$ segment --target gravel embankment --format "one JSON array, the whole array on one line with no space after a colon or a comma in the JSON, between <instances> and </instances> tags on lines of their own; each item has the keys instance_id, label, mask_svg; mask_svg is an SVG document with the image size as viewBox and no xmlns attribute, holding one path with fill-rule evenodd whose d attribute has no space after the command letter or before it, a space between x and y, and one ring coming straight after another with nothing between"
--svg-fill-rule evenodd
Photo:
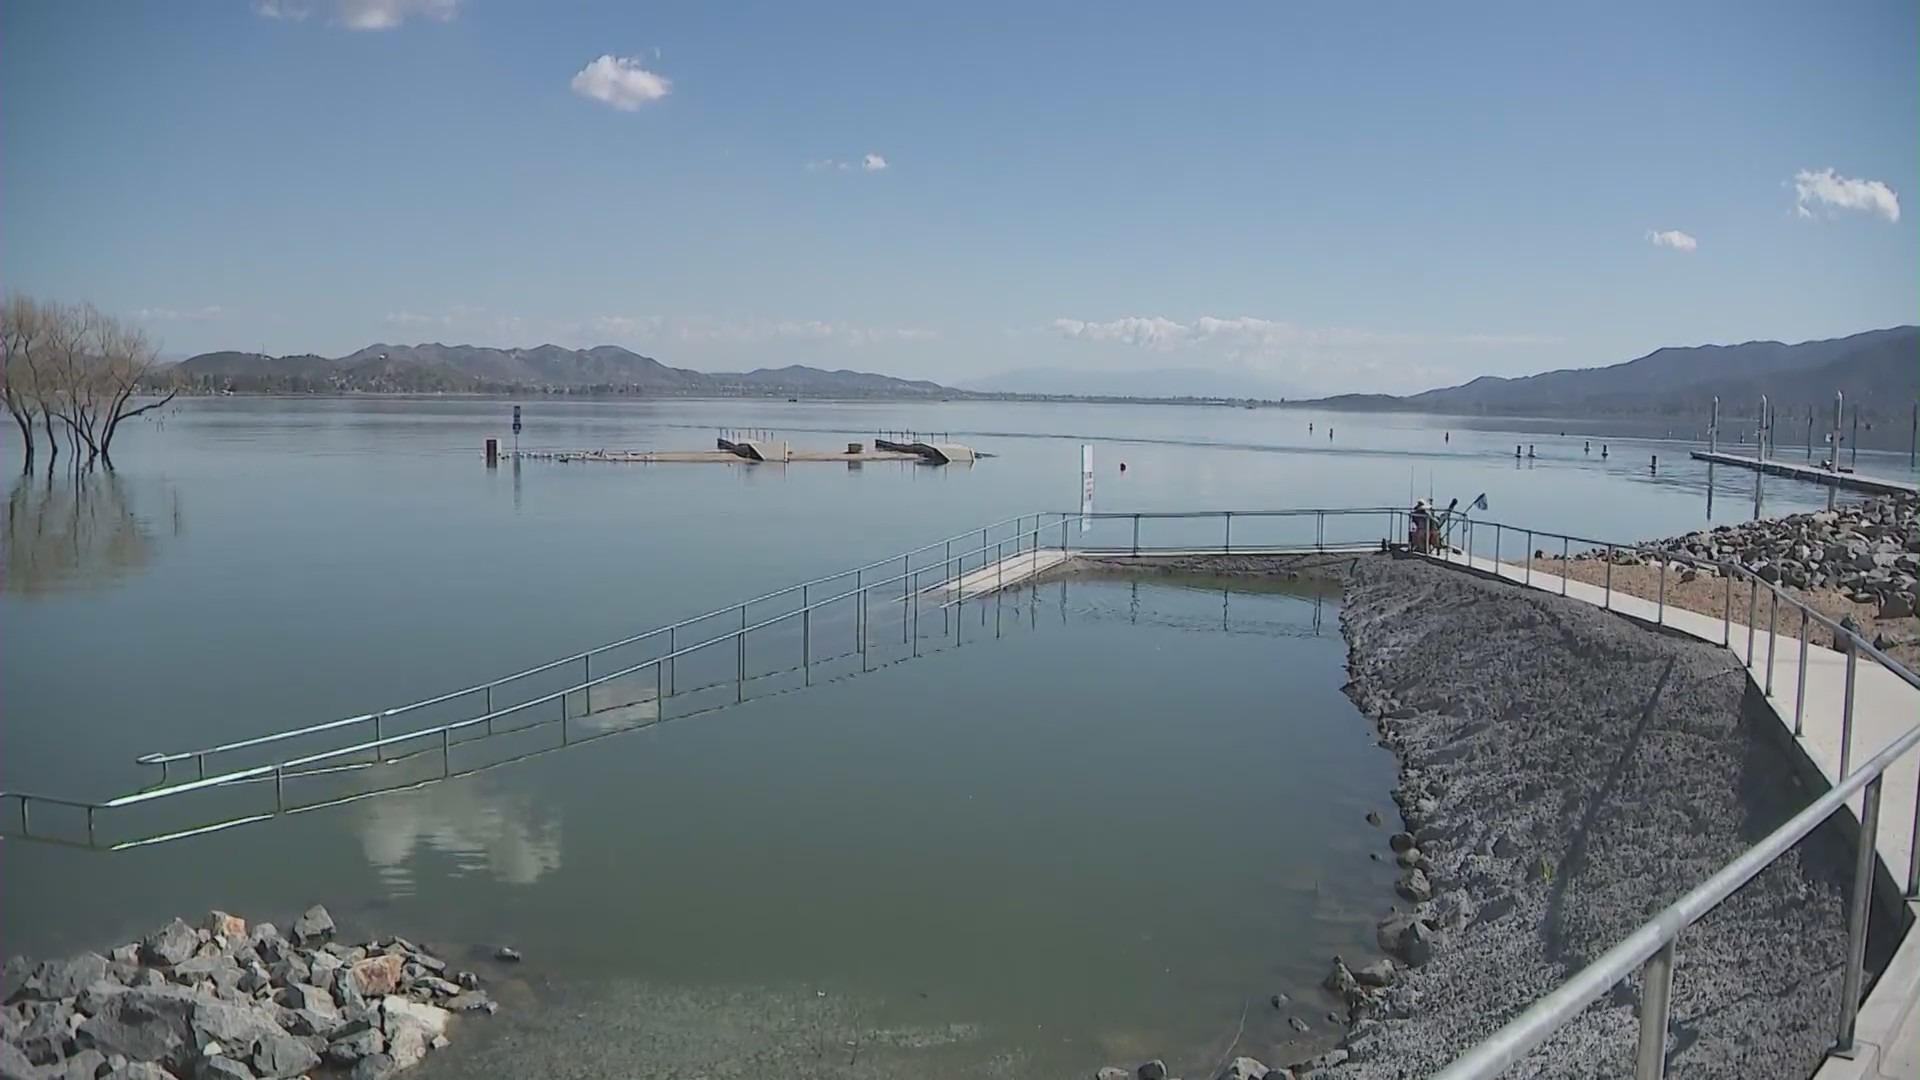
<instances>
[{"instance_id":1,"label":"gravel embankment","mask_svg":"<svg viewBox=\"0 0 1920 1080\"><path fill-rule=\"evenodd\" d=\"M1361 1079L1425 1076L1488 1034L1745 849L1809 800L1784 755L1742 712L1747 683L1734 660L1715 646L1649 632L1586 605L1410 560L1369 559L1353 568L1343 613L1354 697L1402 760L1399 801L1411 835L1396 838L1409 896L1433 895L1417 904L1404 900L1382 928L1382 945L1424 964L1399 968L1387 990L1346 986L1359 1021L1327 1075ZM1680 939L1669 1068L1688 1077L1805 1080L1831 1043L1844 941L1845 847L1823 831L1771 867ZM1589 1009L1508 1076L1619 1076L1631 1068L1638 979Z\"/></svg>"}]
</instances>

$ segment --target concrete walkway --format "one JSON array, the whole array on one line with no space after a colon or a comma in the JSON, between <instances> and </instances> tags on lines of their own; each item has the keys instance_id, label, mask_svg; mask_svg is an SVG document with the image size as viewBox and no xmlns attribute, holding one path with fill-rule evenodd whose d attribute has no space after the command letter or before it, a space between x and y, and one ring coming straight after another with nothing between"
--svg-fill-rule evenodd
<instances>
[{"instance_id":1,"label":"concrete walkway","mask_svg":"<svg viewBox=\"0 0 1920 1080\"><path fill-rule=\"evenodd\" d=\"M1851 767L1870 758L1920 722L1920 691L1868 657L1856 661L1853 725L1850 748L1842 747L1847 657L1829 648L1809 644L1805 650L1805 695L1796 742L1831 784L1839 779L1843 756ZM1559 594L1678 630L1714 644L1725 644L1746 665L1757 687L1770 687L1774 715L1791 733L1800 685L1801 642L1783 633L1769 646L1765 600L1752 635L1744 622L1733 622L1730 633L1722 618L1700 614L1616 591L1513 564L1454 552L1438 561L1461 565L1536 589ZM1857 1027L1858 1052L1852 1060L1830 1058L1817 1074L1817 1080L1853 1079L1920 1080L1920 933L1910 932L1863 1004ZM1875 848L1893 882L1906 887L1915 839L1916 799L1920 794L1920 749L1897 761L1885 774ZM1735 586L1734 614L1745 616L1747 592ZM1798 628L1798 616L1781 612L1779 626ZM1857 822L1862 798L1857 796L1849 802ZM1824 636L1817 628L1810 636L1817 640Z\"/></svg>"},{"instance_id":2,"label":"concrete walkway","mask_svg":"<svg viewBox=\"0 0 1920 1080\"><path fill-rule=\"evenodd\" d=\"M957 579L932 586L926 591L948 601L972 599L987 595L1001 588L1014 585L1040 574L1066 561L1068 557L1066 552L1057 548L1029 549L963 575Z\"/></svg>"}]
</instances>

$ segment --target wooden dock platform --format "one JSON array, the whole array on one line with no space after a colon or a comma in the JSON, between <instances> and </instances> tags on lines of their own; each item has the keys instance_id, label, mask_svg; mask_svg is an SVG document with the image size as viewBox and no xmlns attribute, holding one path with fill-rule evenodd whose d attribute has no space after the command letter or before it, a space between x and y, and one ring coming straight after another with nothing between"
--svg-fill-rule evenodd
<instances>
[{"instance_id":1,"label":"wooden dock platform","mask_svg":"<svg viewBox=\"0 0 1920 1080\"><path fill-rule=\"evenodd\" d=\"M1816 465L1795 464L1712 451L1690 451L1692 459L1713 463L1761 471L1767 474L1847 489L1882 494L1920 495L1920 483L1869 476L1853 472L1835 471Z\"/></svg>"},{"instance_id":2,"label":"wooden dock platform","mask_svg":"<svg viewBox=\"0 0 1920 1080\"><path fill-rule=\"evenodd\" d=\"M568 462L588 462L634 464L663 464L682 463L741 465L759 464L764 462L732 451L716 450L679 451L599 450L565 451L533 451L507 452L503 456L511 459ZM917 454L869 450L857 454L814 450L793 449L785 460L790 463L863 462L919 462L925 460Z\"/></svg>"}]
</instances>

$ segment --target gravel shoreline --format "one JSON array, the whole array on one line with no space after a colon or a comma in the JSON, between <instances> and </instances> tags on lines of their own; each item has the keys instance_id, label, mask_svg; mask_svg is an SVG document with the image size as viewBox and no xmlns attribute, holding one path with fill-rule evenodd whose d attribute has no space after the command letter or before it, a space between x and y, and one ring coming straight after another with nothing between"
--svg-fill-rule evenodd
<instances>
[{"instance_id":1,"label":"gravel shoreline","mask_svg":"<svg viewBox=\"0 0 1920 1080\"><path fill-rule=\"evenodd\" d=\"M1361 562L1350 581L1342 622L1350 646L1351 694L1402 760L1399 802L1416 855L1399 857L1421 874L1432 899L1406 904L1383 924L1382 942L1407 955L1408 936L1424 939L1425 963L1403 968L1391 989L1354 994L1356 1027L1328 1065L1332 1077L1379 1078L1425 1075L1482 1039L1811 800L1775 741L1737 663L1714 645L1648 632L1587 605L1411 560ZM1846 843L1828 827L1781 860L1680 938L1668 1067L1687 1076L1805 1080L1831 1044L1845 934ZM1612 1075L1628 1069L1635 1037L1636 979L1590 1008L1509 1076Z\"/></svg>"}]
</instances>

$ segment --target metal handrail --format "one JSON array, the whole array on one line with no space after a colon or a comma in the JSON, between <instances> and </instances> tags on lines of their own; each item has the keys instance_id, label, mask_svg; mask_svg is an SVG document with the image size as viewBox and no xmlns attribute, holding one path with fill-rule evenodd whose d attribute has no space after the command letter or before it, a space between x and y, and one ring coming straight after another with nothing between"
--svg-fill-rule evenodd
<instances>
[{"instance_id":1,"label":"metal handrail","mask_svg":"<svg viewBox=\"0 0 1920 1080\"><path fill-rule=\"evenodd\" d=\"M1858 634L1734 561L1702 558L1655 543L1625 544L1482 521L1495 529L1495 567L1504 566L1497 553L1505 530L1527 535L1525 580L1530 583L1535 538L1563 539L1561 579L1564 594L1571 543L1603 550L1607 568L1603 605L1612 610L1612 570L1617 552L1628 551L1661 560L1655 618L1656 626L1666 622L1666 565L1712 567L1728 584L1722 608L1722 647L1737 653L1732 631L1734 581L1749 585L1745 664L1751 668L1755 660L1759 592L1770 593L1764 695L1771 698L1779 603L1801 612L1800 645L1792 734L1801 736L1810 625L1817 621L1847 645L1838 781L1827 793L1488 1038L1436 1074L1448 1080L1489 1080L1545 1041L1583 1009L1646 964L1634 1073L1638 1080L1656 1080L1663 1076L1677 936L1761 871L1864 789L1854 870L1835 1053L1852 1052L1864 978L1865 942L1884 772L1920 744L1920 725L1915 725L1866 762L1850 767L1858 656L1864 654L1910 686L1920 690L1920 677ZM1916 795L1905 887L1908 900L1920 899L1920 796ZM1467 530L1466 567L1474 567L1472 527ZM1452 562L1451 553L1443 552L1440 561Z\"/></svg>"},{"instance_id":2,"label":"metal handrail","mask_svg":"<svg viewBox=\"0 0 1920 1080\"><path fill-rule=\"evenodd\" d=\"M1546 1040L1643 963L1659 957L1661 971L1649 966L1648 982L1654 986L1643 996L1642 1026L1636 1076L1660 1075L1664 1070L1666 1012L1669 1008L1674 946L1678 936L1814 830L1864 788L1867 792L1860 844L1870 871L1883 774L1890 765L1920 744L1920 728L1916 726L1739 857L1667 908L1501 1029L1445 1067L1434 1080L1483 1080L1496 1076ZM1659 1012L1658 1039L1650 1044L1647 1035L1650 1000ZM1855 908L1865 905L1866 883L1856 878Z\"/></svg>"},{"instance_id":3,"label":"metal handrail","mask_svg":"<svg viewBox=\"0 0 1920 1080\"><path fill-rule=\"evenodd\" d=\"M985 529L990 531L1032 515L1017 515L848 570L816 578L621 639L489 681L399 706L193 750L145 754L135 759L137 763L163 765L186 760L203 760L212 755L250 748L388 718L496 688L616 649L626 647L663 634L673 632L750 606L883 566L971 536Z\"/></svg>"}]
</instances>

